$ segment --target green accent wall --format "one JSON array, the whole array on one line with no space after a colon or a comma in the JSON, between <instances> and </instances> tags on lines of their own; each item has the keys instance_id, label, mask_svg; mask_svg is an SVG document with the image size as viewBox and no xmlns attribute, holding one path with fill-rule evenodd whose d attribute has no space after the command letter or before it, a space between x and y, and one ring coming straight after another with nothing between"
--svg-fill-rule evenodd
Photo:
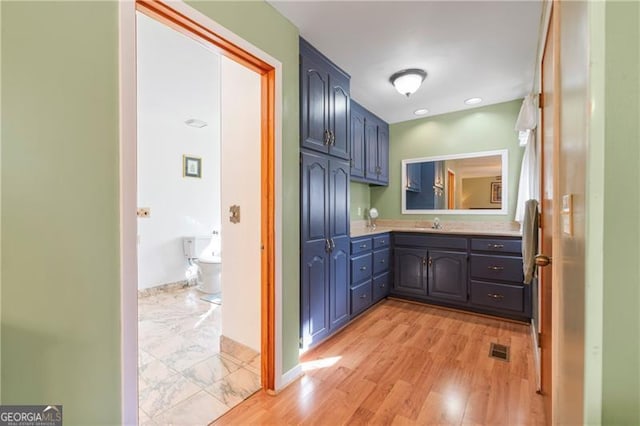
<instances>
[{"instance_id":1,"label":"green accent wall","mask_svg":"<svg viewBox=\"0 0 640 426\"><path fill-rule=\"evenodd\" d=\"M502 149L509 149L509 198L508 215L439 215L443 221L454 220L473 220L514 221L517 191L524 148L520 147L514 126L523 100L515 100L509 102L393 124L390 127L389 187L371 187L370 196L371 206L378 208L381 219L406 219L410 220L429 219L437 215L401 214L401 161L405 159L441 155L466 153Z\"/></svg>"},{"instance_id":2,"label":"green accent wall","mask_svg":"<svg viewBox=\"0 0 640 426\"><path fill-rule=\"evenodd\" d=\"M2 60L1 199L2 207L1 312L2 360L0 385L3 404L64 404L65 424L119 424L121 416L119 230L118 2L42 2L1 2ZM277 189L283 197L283 338L283 373L298 364L299 306L299 263L285 260L299 258L298 117L298 30L267 3L260 2L188 2L195 8L283 63L282 130L283 185Z\"/></svg>"},{"instance_id":3,"label":"green accent wall","mask_svg":"<svg viewBox=\"0 0 640 426\"><path fill-rule=\"evenodd\" d=\"M283 198L283 260L283 301L283 337L282 342L283 374L298 364L299 330L299 263L286 260L299 258L299 105L298 53L299 35L298 29L266 2L260 1L187 1L190 5L241 37L280 61L283 67L282 130L283 147L282 156L283 185L279 190Z\"/></svg>"},{"instance_id":4,"label":"green accent wall","mask_svg":"<svg viewBox=\"0 0 640 426\"><path fill-rule=\"evenodd\" d=\"M604 203L602 264L603 268L603 326L602 381L602 424L640 424L640 203L640 99L640 4L636 2L607 1L605 13L605 52L604 147Z\"/></svg>"},{"instance_id":5,"label":"green accent wall","mask_svg":"<svg viewBox=\"0 0 640 426\"><path fill-rule=\"evenodd\" d=\"M362 220L367 219L367 212L370 207L370 188L368 184L356 182L351 182L350 189L350 216L352 220ZM358 214L358 209L360 209L360 214Z\"/></svg>"},{"instance_id":6,"label":"green accent wall","mask_svg":"<svg viewBox=\"0 0 640 426\"><path fill-rule=\"evenodd\" d=\"M2 381L2 404L64 404L65 424L118 424L120 420L120 309L119 248L118 9L117 2L2 2L2 179L2 260Z\"/></svg>"}]
</instances>

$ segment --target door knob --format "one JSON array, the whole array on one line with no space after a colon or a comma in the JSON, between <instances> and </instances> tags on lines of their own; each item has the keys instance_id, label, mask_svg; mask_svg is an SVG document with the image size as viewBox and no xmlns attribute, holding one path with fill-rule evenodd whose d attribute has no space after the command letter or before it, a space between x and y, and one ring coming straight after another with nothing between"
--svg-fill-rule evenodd
<instances>
[{"instance_id":1,"label":"door knob","mask_svg":"<svg viewBox=\"0 0 640 426\"><path fill-rule=\"evenodd\" d=\"M535 256L535 264L538 266L543 267L548 265L551 264L551 258L547 256L542 254L539 254Z\"/></svg>"}]
</instances>

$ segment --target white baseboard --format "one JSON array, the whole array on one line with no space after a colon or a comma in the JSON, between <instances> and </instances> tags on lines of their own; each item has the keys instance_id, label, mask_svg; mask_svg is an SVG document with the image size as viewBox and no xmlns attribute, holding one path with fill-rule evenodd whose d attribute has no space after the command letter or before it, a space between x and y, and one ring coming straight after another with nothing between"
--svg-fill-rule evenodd
<instances>
[{"instance_id":1,"label":"white baseboard","mask_svg":"<svg viewBox=\"0 0 640 426\"><path fill-rule=\"evenodd\" d=\"M301 364L297 364L297 365L288 371L278 378L276 378L275 391L276 394L283 390L288 386L300 378L304 375Z\"/></svg>"}]
</instances>

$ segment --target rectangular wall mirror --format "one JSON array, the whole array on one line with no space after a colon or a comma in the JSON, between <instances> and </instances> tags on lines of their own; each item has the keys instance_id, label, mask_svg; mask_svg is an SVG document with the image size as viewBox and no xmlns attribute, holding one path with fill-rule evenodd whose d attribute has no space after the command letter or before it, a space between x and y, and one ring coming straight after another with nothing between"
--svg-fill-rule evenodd
<instances>
[{"instance_id":1,"label":"rectangular wall mirror","mask_svg":"<svg viewBox=\"0 0 640 426\"><path fill-rule=\"evenodd\" d=\"M498 150L472 153L408 159L402 160L402 214L507 214L508 202L508 150Z\"/></svg>"}]
</instances>

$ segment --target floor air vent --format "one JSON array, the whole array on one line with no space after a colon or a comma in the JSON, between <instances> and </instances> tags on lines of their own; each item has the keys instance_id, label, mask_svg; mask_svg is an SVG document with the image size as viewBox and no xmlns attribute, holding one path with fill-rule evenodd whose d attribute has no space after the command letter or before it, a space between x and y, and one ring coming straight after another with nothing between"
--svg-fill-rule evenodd
<instances>
[{"instance_id":1,"label":"floor air vent","mask_svg":"<svg viewBox=\"0 0 640 426\"><path fill-rule=\"evenodd\" d=\"M490 357L498 359L504 361L509 361L509 347L495 343L491 343L489 355Z\"/></svg>"}]
</instances>

